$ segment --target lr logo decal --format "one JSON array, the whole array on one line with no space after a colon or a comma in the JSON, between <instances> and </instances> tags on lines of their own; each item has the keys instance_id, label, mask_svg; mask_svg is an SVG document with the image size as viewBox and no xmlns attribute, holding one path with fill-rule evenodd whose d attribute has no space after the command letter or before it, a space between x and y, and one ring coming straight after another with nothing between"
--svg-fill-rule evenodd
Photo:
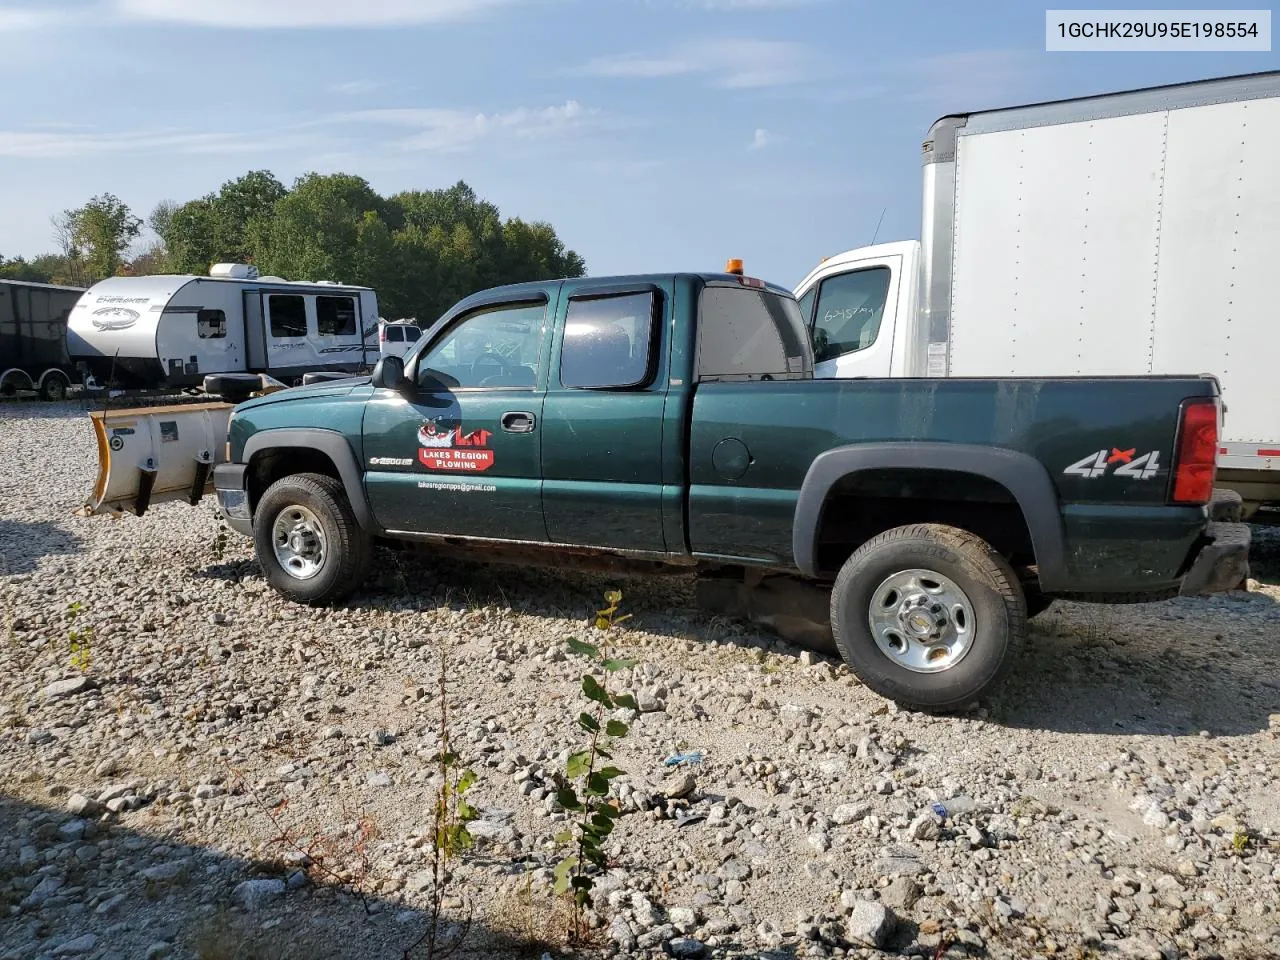
<instances>
[{"instance_id":1,"label":"lr logo decal","mask_svg":"<svg viewBox=\"0 0 1280 960\"><path fill-rule=\"evenodd\" d=\"M1153 451L1137 456L1137 448L1125 449L1112 448L1098 451L1066 467L1062 473L1090 479L1095 479L1105 475L1111 467L1116 466L1111 475L1141 480L1151 479L1160 469L1159 451Z\"/></svg>"}]
</instances>

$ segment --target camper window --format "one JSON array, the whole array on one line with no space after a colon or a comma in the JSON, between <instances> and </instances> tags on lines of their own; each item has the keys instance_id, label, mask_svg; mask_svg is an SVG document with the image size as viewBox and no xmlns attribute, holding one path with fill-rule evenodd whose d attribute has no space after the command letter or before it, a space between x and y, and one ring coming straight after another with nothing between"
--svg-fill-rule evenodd
<instances>
[{"instance_id":1,"label":"camper window","mask_svg":"<svg viewBox=\"0 0 1280 960\"><path fill-rule=\"evenodd\" d=\"M197 322L198 338L203 339L218 339L226 337L227 331L225 313L221 310L204 309L197 312Z\"/></svg>"},{"instance_id":2,"label":"camper window","mask_svg":"<svg viewBox=\"0 0 1280 960\"><path fill-rule=\"evenodd\" d=\"M354 300L349 297L325 296L316 296L317 328L319 336L353 336L356 332L356 317Z\"/></svg>"},{"instance_id":3,"label":"camper window","mask_svg":"<svg viewBox=\"0 0 1280 960\"><path fill-rule=\"evenodd\" d=\"M273 338L301 338L307 335L306 311L304 297L297 295L272 295L268 298L270 314L270 333Z\"/></svg>"}]
</instances>

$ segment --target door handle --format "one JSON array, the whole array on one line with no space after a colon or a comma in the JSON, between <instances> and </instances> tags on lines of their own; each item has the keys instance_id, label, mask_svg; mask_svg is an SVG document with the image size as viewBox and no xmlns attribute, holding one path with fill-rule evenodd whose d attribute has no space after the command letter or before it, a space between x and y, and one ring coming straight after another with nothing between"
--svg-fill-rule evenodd
<instances>
[{"instance_id":1,"label":"door handle","mask_svg":"<svg viewBox=\"0 0 1280 960\"><path fill-rule=\"evenodd\" d=\"M525 433L532 432L535 428L536 421L533 413L518 411L504 413L501 419L502 429L507 432L516 433Z\"/></svg>"}]
</instances>

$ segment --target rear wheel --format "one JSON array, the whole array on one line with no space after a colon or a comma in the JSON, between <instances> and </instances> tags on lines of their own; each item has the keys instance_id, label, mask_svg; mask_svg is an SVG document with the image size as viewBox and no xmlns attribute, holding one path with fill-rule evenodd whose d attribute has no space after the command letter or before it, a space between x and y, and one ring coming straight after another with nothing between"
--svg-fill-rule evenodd
<instances>
[{"instance_id":1,"label":"rear wheel","mask_svg":"<svg viewBox=\"0 0 1280 960\"><path fill-rule=\"evenodd\" d=\"M66 399L70 386L70 379L60 371L54 370L46 374L40 386L40 396L47 401L61 401Z\"/></svg>"},{"instance_id":2,"label":"rear wheel","mask_svg":"<svg viewBox=\"0 0 1280 960\"><path fill-rule=\"evenodd\" d=\"M256 553L268 581L279 592L293 601L311 604L329 603L343 598L359 586L366 575L372 546L357 522L340 482L333 478L317 474L295 474L276 481L263 495L254 514L254 536Z\"/></svg>"},{"instance_id":3,"label":"rear wheel","mask_svg":"<svg viewBox=\"0 0 1280 960\"><path fill-rule=\"evenodd\" d=\"M832 589L831 627L842 658L870 689L909 708L930 711L954 710L970 704L998 684L1025 640L1027 607L1012 568L987 542L966 531L933 523L893 528L865 543L845 562Z\"/></svg>"}]
</instances>

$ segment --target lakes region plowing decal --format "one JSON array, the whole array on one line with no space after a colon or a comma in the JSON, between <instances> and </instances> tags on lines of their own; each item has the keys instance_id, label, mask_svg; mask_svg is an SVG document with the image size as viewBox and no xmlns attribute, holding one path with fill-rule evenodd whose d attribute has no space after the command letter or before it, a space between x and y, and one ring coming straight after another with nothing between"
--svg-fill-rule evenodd
<instances>
[{"instance_id":1,"label":"lakes region plowing decal","mask_svg":"<svg viewBox=\"0 0 1280 960\"><path fill-rule=\"evenodd\" d=\"M492 432L483 429L465 433L460 426L441 431L438 420L426 420L418 430L417 437L420 447L418 454L418 461L429 470L452 472L482 472L492 467L495 461L495 452L487 448Z\"/></svg>"}]
</instances>

